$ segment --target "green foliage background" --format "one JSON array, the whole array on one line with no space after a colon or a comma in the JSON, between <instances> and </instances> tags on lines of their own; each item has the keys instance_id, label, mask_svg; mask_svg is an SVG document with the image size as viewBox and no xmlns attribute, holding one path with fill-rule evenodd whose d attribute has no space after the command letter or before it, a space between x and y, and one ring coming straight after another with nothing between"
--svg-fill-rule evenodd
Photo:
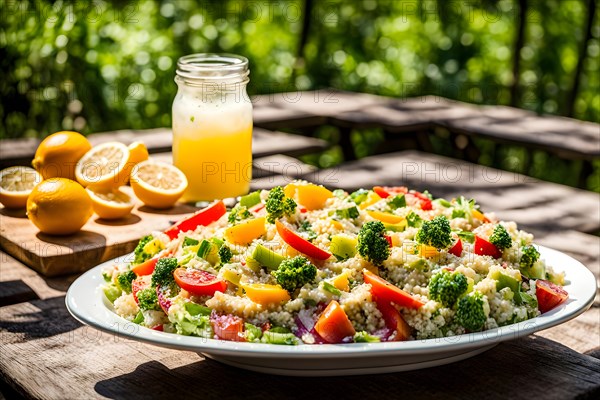
<instances>
[{"instance_id":1,"label":"green foliage background","mask_svg":"<svg viewBox=\"0 0 600 400\"><path fill-rule=\"evenodd\" d=\"M273 91L302 90L330 86L342 89L400 97L424 94L437 94L464 101L487 104L510 104L513 80L514 44L519 21L519 0L446 1L442 0L349 1L335 0L314 1L305 48L300 48L305 1L175 1L26 1L0 0L0 97L0 138L41 137L62 129L73 129L85 133L126 128L139 129L170 125L170 109L177 88L173 80L177 57L196 52L230 52L246 55L251 61L251 94ZM589 0L527 0L524 45L518 55L520 62L519 85L513 105L543 113L567 115L571 106L569 101L578 60L583 62L580 84L573 105L573 117L600 122L600 27L596 8L591 40L583 47ZM339 157L331 152L315 162L323 166L339 161ZM370 138L364 143L358 140L358 147L368 148Z\"/></svg>"}]
</instances>

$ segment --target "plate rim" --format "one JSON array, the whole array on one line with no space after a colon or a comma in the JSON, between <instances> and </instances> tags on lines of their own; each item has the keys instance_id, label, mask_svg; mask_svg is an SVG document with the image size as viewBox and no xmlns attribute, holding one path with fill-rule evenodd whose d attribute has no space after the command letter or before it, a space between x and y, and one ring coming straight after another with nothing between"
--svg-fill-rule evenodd
<instances>
[{"instance_id":1,"label":"plate rim","mask_svg":"<svg viewBox=\"0 0 600 400\"><path fill-rule=\"evenodd\" d=\"M102 263L84 273L71 284L65 296L65 304L70 314L80 322L105 332L142 342L167 348L219 355L254 358L320 358L325 356L331 358L348 358L427 354L462 349L466 350L515 339L561 324L582 314L593 304L598 288L594 274L579 261L560 251L539 245L540 252L544 258L565 258L569 260L568 269L574 268L577 272L588 276L577 284L585 286L584 293L577 293L582 296L565 303L550 312L522 322L484 331L442 338L422 339L400 342L366 343L333 344L286 346L258 343L242 343L180 335L152 330L133 323L119 316L107 307L99 287L102 282L100 271L107 264L122 262L130 255L124 255ZM84 289L89 290L88 286L95 286L93 295L77 299L75 293ZM90 314L89 310L95 310L100 304L102 308Z\"/></svg>"}]
</instances>

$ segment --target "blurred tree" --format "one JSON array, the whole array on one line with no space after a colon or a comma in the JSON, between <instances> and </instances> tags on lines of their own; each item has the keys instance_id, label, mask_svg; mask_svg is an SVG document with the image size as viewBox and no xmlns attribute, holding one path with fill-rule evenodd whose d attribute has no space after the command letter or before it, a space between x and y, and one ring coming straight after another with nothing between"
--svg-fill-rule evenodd
<instances>
[{"instance_id":1,"label":"blurred tree","mask_svg":"<svg viewBox=\"0 0 600 400\"><path fill-rule=\"evenodd\" d=\"M61 129L73 129L84 133L125 128L146 128L170 125L171 103L177 89L173 81L178 56L198 52L231 52L245 55L251 60L250 94L331 87L399 97L434 94L472 103L513 105L543 113L567 115L600 123L600 42L599 10L597 0L483 0L471 2L436 0L366 0L356 1L330 0L192 1L162 0L100 1L0 0L0 137L42 137ZM361 150L375 148L371 136L364 143L353 134L353 141ZM335 163L340 158L334 150L320 165ZM492 158L484 152L483 159Z\"/></svg>"}]
</instances>

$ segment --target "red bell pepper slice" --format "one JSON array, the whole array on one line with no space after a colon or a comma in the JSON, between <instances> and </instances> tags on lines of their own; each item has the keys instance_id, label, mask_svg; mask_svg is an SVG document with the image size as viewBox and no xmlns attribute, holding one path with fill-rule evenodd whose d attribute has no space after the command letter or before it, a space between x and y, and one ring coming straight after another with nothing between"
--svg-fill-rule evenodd
<instances>
[{"instance_id":1,"label":"red bell pepper slice","mask_svg":"<svg viewBox=\"0 0 600 400\"><path fill-rule=\"evenodd\" d=\"M502 252L494 245L488 241L476 235L475 234L474 250L475 254L480 255L486 255L491 256L496 259L502 257Z\"/></svg>"},{"instance_id":2,"label":"red bell pepper slice","mask_svg":"<svg viewBox=\"0 0 600 400\"><path fill-rule=\"evenodd\" d=\"M179 222L167 229L164 233L168 235L170 239L174 239L178 236L179 232L185 232L193 230L200 226L207 226L218 219L226 213L226 205L220 200L219 200L189 217Z\"/></svg>"},{"instance_id":3,"label":"red bell pepper slice","mask_svg":"<svg viewBox=\"0 0 600 400\"><path fill-rule=\"evenodd\" d=\"M393 244L392 237L388 235L384 235L384 236L387 241L389 245L389 247L393 247Z\"/></svg>"},{"instance_id":4,"label":"red bell pepper slice","mask_svg":"<svg viewBox=\"0 0 600 400\"><path fill-rule=\"evenodd\" d=\"M276 228L278 233L285 242L296 250L312 258L319 260L325 260L331 257L330 253L319 248L297 234L290 229L283 223L277 219L276 224Z\"/></svg>"},{"instance_id":5,"label":"red bell pepper slice","mask_svg":"<svg viewBox=\"0 0 600 400\"><path fill-rule=\"evenodd\" d=\"M381 198L386 198L393 195L404 194L408 192L407 188L403 186L392 187L384 186L386 187L376 186L373 189L374 192L378 194Z\"/></svg>"},{"instance_id":6,"label":"red bell pepper slice","mask_svg":"<svg viewBox=\"0 0 600 400\"><path fill-rule=\"evenodd\" d=\"M363 276L364 282L371 285L371 292L373 296L383 302L392 302L399 306L417 309L423 306L425 304L405 291L388 282L382 278L365 269L363 272Z\"/></svg>"},{"instance_id":7,"label":"red bell pepper slice","mask_svg":"<svg viewBox=\"0 0 600 400\"><path fill-rule=\"evenodd\" d=\"M156 264L160 257L154 257L139 264L134 266L131 268L134 273L138 276L141 276L153 274Z\"/></svg>"},{"instance_id":8,"label":"red bell pepper slice","mask_svg":"<svg viewBox=\"0 0 600 400\"><path fill-rule=\"evenodd\" d=\"M412 195L418 199L422 210L432 210L432 203L431 199L427 196L417 191L411 191L408 195Z\"/></svg>"},{"instance_id":9,"label":"red bell pepper slice","mask_svg":"<svg viewBox=\"0 0 600 400\"><path fill-rule=\"evenodd\" d=\"M388 341L407 341L411 334L411 329L398 311L391 303L375 298L378 310L381 312L387 328L394 332L388 339Z\"/></svg>"},{"instance_id":10,"label":"red bell pepper slice","mask_svg":"<svg viewBox=\"0 0 600 400\"><path fill-rule=\"evenodd\" d=\"M459 238L456 243L452 246L448 252L458 257L459 257L462 255L463 247L461 239Z\"/></svg>"}]
</instances>

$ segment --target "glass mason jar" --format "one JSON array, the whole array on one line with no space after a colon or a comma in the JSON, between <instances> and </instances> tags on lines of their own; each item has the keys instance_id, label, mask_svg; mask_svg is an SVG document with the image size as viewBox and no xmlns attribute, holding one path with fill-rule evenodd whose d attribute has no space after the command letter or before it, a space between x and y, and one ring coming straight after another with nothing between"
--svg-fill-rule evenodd
<instances>
[{"instance_id":1,"label":"glass mason jar","mask_svg":"<svg viewBox=\"0 0 600 400\"><path fill-rule=\"evenodd\" d=\"M175 81L178 86L178 91L174 100L172 110L173 146L173 164L184 172L188 180L188 188L181 199L186 202L204 201L238 196L248 193L251 178L252 164L252 104L245 89L249 80L248 60L244 57L230 54L207 54L186 55L178 60Z\"/></svg>"}]
</instances>

